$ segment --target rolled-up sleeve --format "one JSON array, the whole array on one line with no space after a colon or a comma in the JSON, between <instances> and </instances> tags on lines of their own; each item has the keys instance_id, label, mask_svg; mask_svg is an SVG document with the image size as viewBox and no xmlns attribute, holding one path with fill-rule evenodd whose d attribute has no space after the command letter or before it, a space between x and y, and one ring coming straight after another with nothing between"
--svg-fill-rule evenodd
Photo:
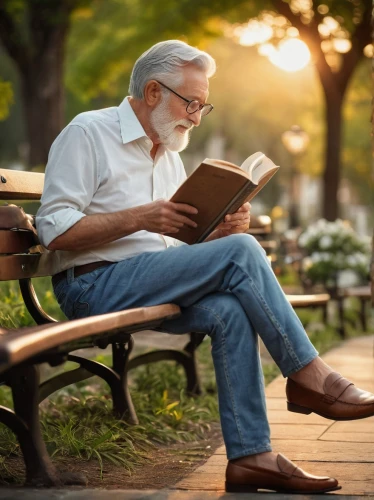
<instances>
[{"instance_id":1,"label":"rolled-up sleeve","mask_svg":"<svg viewBox=\"0 0 374 500\"><path fill-rule=\"evenodd\" d=\"M41 205L36 217L36 224L40 241L46 248L56 238L65 232L85 216L84 210L88 207L99 184L98 161L92 136L88 128L84 125L70 124L56 139L51 148L46 169L44 190L41 200Z\"/></svg>"}]
</instances>

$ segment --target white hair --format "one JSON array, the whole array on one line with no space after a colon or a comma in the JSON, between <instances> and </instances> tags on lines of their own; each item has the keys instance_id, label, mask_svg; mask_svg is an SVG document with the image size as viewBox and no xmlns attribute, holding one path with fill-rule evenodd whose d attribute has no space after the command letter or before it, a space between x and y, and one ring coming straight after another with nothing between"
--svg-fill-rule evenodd
<instances>
[{"instance_id":1,"label":"white hair","mask_svg":"<svg viewBox=\"0 0 374 500\"><path fill-rule=\"evenodd\" d=\"M157 43L141 55L135 63L130 79L129 92L132 97L139 99L144 99L144 90L146 83L150 80L163 80L173 85L180 85L182 82L182 77L180 69L188 64L192 64L199 68L210 78L216 72L216 64L214 59L207 53L178 40L170 40Z\"/></svg>"}]
</instances>

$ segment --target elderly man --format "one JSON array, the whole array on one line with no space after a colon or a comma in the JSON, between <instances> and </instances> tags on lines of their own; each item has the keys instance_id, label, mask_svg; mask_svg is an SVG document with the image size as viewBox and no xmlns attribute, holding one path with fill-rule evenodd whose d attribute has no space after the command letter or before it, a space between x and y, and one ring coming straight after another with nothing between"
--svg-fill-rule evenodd
<instances>
[{"instance_id":1,"label":"elderly man","mask_svg":"<svg viewBox=\"0 0 374 500\"><path fill-rule=\"evenodd\" d=\"M174 302L182 308L182 314L178 319L166 321L162 327L171 333L204 332L210 336L218 389L221 423L228 456L226 487L228 491L254 491L265 488L286 492L316 493L336 490L340 487L334 478L312 476L299 468L282 455L272 452L266 412L262 372L257 349L257 332L286 378L289 410L305 413L315 412L332 419L362 418L374 414L374 396L355 387L321 360L284 295L261 248L255 239L245 233L249 225L249 204L243 205L235 214L228 216L202 244L188 246L164 234L178 232L183 225L196 226L189 216L197 212L194 207L167 201L186 177L178 152L187 146L191 130L214 108L208 100L208 79L215 73L215 63L211 56L184 43L172 40L155 44L135 62L130 83L130 94L119 106L80 114L61 133L52 146L46 171L45 187L37 220L38 231L43 244L52 251L56 267L53 283L57 299L64 313L72 319L135 307Z\"/></svg>"}]
</instances>

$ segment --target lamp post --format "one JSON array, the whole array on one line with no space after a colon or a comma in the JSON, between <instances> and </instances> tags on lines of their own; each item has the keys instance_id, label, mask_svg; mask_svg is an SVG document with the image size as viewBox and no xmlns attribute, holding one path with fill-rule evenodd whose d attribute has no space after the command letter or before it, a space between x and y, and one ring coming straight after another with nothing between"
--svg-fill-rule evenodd
<instances>
[{"instance_id":1,"label":"lamp post","mask_svg":"<svg viewBox=\"0 0 374 500\"><path fill-rule=\"evenodd\" d=\"M294 125L288 130L282 133L282 141L285 147L290 154L292 159L290 177L290 186L289 219L290 227L294 228L299 226L299 202L300 198L299 181L299 177L297 169L297 162L299 157L306 149L309 142L309 136L302 128L296 125Z\"/></svg>"}]
</instances>

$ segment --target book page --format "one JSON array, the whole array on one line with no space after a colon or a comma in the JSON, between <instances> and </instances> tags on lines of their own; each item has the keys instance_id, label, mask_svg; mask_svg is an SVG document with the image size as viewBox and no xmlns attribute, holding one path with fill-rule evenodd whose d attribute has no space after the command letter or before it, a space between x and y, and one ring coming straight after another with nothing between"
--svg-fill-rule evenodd
<instances>
[{"instance_id":1,"label":"book page","mask_svg":"<svg viewBox=\"0 0 374 500\"><path fill-rule=\"evenodd\" d=\"M269 172L273 170L277 170L279 168L267 157L261 152L256 152L244 161L241 167L248 173L249 177L253 183L257 185L264 176Z\"/></svg>"},{"instance_id":2,"label":"book page","mask_svg":"<svg viewBox=\"0 0 374 500\"><path fill-rule=\"evenodd\" d=\"M203 163L209 164L215 166L219 166L237 168L235 169L242 168L230 162L224 160L216 159L206 158Z\"/></svg>"}]
</instances>

